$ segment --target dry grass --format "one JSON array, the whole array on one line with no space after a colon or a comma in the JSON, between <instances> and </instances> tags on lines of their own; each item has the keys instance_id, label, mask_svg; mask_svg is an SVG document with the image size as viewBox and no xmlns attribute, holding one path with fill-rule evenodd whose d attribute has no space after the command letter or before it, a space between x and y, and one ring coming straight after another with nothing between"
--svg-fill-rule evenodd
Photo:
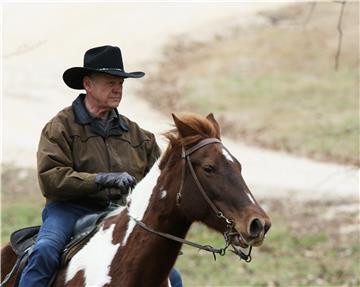
<instances>
[{"instance_id":1,"label":"dry grass","mask_svg":"<svg viewBox=\"0 0 360 287\"><path fill-rule=\"evenodd\" d=\"M186 286L341 286L360 286L360 275L358 264L360 258L358 225L359 221L359 213L358 204L350 201L323 201L297 202L289 198L284 200L259 200L265 207L272 220L272 227L262 247L253 249L253 261L249 264L240 261L230 253L214 262L211 254L207 254L188 247L183 248L184 254L178 259L177 266L184 276ZM221 236L209 231L203 226L194 225L190 233L188 239L205 244L210 243L220 247L223 243Z\"/></svg>"},{"instance_id":2,"label":"dry grass","mask_svg":"<svg viewBox=\"0 0 360 287\"><path fill-rule=\"evenodd\" d=\"M204 43L181 39L171 43L165 49L164 57L158 68L146 82L141 92L160 109L167 113L182 110L189 110L202 113L214 112L220 120L224 133L229 136L274 149L279 149L323 160L330 160L350 164L359 165L359 117L358 113L359 101L359 30L359 3L352 2L346 5L343 26L344 32L339 71L334 71L334 61L338 43L338 36L336 28L340 6L336 3L318 3L310 20L306 25L303 24L309 10L309 4L298 4L286 7L279 11L262 13L266 19L276 19L276 25L263 25L252 27L236 27L231 31L216 35L212 41Z\"/></svg>"}]
</instances>

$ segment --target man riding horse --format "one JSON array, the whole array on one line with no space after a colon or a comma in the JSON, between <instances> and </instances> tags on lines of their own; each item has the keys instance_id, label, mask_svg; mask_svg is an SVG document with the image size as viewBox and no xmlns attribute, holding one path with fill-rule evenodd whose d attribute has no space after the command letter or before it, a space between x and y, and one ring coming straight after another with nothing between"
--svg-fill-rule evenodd
<instances>
[{"instance_id":1,"label":"man riding horse","mask_svg":"<svg viewBox=\"0 0 360 287\"><path fill-rule=\"evenodd\" d=\"M81 216L92 213L107 210L111 205L124 203L128 192L147 174L161 153L153 134L141 128L134 122L119 113L117 108L121 100L124 79L144 77L144 72L125 72L120 48L111 46L102 46L88 50L85 54L83 67L74 67L65 71L63 75L64 82L71 88L80 90L85 89L86 93L78 96L72 104L61 111L47 123L42 131L37 154L38 174L40 188L47 202L42 212L43 222L34 247L29 257L29 261L22 274L19 285L23 287L40 286L47 286L51 278L59 266L61 251L71 238L74 225ZM180 274L173 268L170 274L171 286L182 286Z\"/></svg>"}]
</instances>

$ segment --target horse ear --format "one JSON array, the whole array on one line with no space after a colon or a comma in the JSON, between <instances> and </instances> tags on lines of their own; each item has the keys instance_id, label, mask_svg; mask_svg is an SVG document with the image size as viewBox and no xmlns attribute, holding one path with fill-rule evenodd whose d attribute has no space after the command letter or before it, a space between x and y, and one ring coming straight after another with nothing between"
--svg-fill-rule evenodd
<instances>
[{"instance_id":1,"label":"horse ear","mask_svg":"<svg viewBox=\"0 0 360 287\"><path fill-rule=\"evenodd\" d=\"M214 113L210 113L206 116L207 120L208 120L213 124L216 130L218 137L220 137L220 127L213 114Z\"/></svg>"},{"instance_id":2,"label":"horse ear","mask_svg":"<svg viewBox=\"0 0 360 287\"><path fill-rule=\"evenodd\" d=\"M176 115L172 113L172 115L175 125L179 132L182 137L188 137L186 136L196 135L197 133L196 131L186 124L179 119Z\"/></svg>"}]
</instances>

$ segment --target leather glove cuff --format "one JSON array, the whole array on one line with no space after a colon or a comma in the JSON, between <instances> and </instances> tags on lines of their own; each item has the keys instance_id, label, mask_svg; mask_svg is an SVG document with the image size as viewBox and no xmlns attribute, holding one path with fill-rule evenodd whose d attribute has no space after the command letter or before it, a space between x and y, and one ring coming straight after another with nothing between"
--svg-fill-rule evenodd
<instances>
[{"instance_id":1,"label":"leather glove cuff","mask_svg":"<svg viewBox=\"0 0 360 287\"><path fill-rule=\"evenodd\" d=\"M96 174L95 181L95 182L104 187L111 188L118 188L124 191L126 191L130 188L134 187L136 183L136 179L132 176L130 175L126 172L110 172L108 173L100 173Z\"/></svg>"}]
</instances>

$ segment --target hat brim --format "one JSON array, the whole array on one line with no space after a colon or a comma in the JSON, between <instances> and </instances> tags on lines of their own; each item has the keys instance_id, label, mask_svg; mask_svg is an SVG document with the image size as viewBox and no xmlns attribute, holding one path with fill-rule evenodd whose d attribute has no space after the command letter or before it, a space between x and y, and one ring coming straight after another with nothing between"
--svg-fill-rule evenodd
<instances>
[{"instance_id":1,"label":"hat brim","mask_svg":"<svg viewBox=\"0 0 360 287\"><path fill-rule=\"evenodd\" d=\"M70 68L64 72L63 77L65 84L71 88L76 89L84 89L83 84L83 77L94 73L101 73L110 75L117 76L124 78L140 78L144 76L146 74L143 72L138 71L134 72L128 72L130 73L117 69L96 69L81 67L72 67L74 68Z\"/></svg>"}]
</instances>

